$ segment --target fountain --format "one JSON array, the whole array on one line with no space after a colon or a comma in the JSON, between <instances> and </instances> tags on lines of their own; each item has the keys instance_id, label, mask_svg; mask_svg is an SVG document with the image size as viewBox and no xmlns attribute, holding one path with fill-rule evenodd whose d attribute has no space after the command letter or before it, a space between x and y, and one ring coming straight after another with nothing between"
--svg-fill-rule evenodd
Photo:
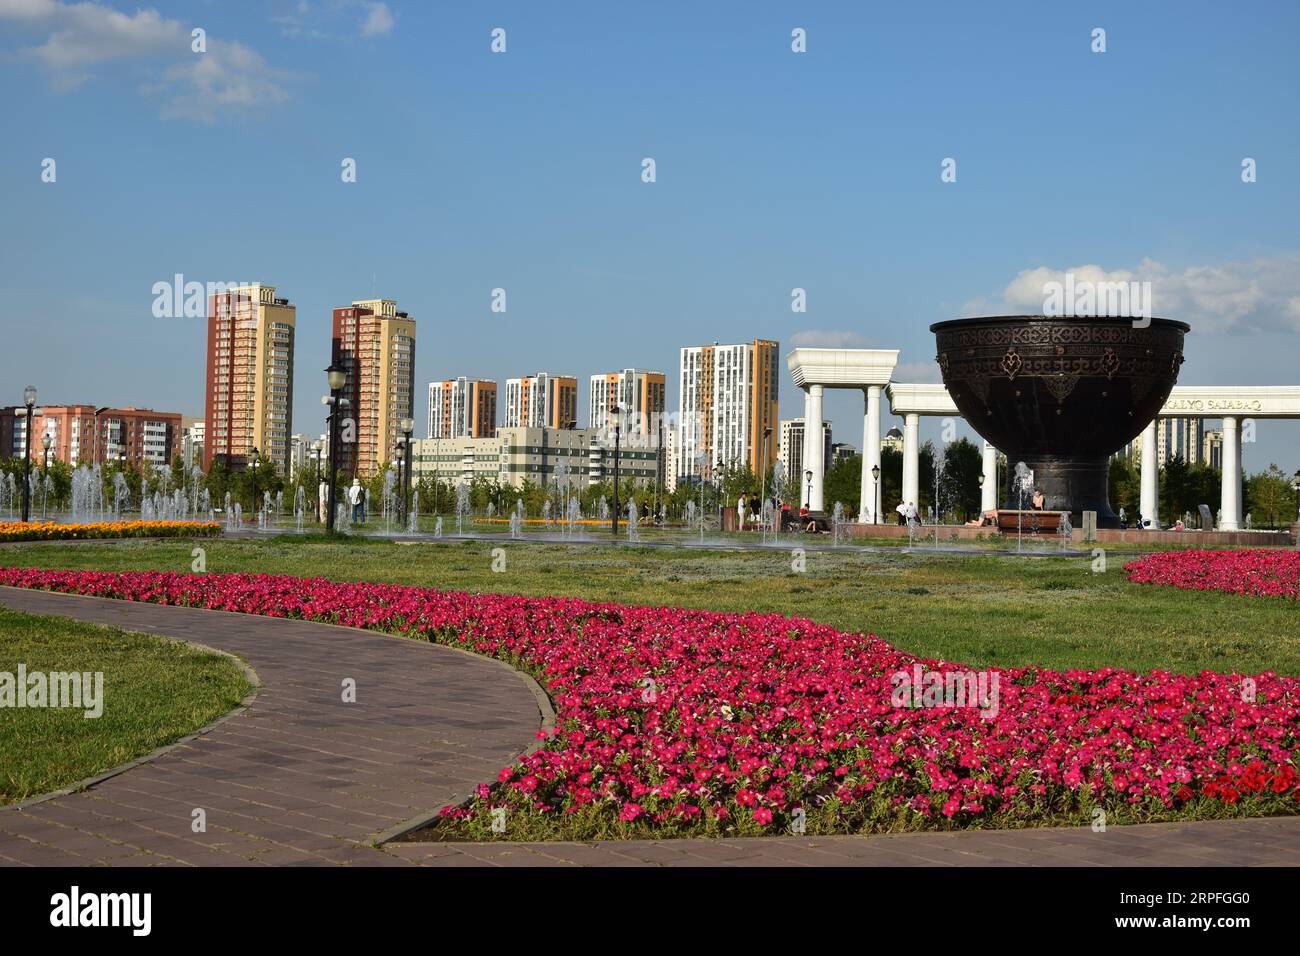
<instances>
[{"instance_id":1,"label":"fountain","mask_svg":"<svg viewBox=\"0 0 1300 956\"><path fill-rule=\"evenodd\" d=\"M638 514L636 504L634 500L629 500L627 507L626 519L628 539L629 543L638 543L640 539L638 524Z\"/></svg>"},{"instance_id":2,"label":"fountain","mask_svg":"<svg viewBox=\"0 0 1300 956\"><path fill-rule=\"evenodd\" d=\"M462 482L458 485L457 492L457 499L455 508L455 512L457 521L457 536L464 534L464 523L465 519L470 513L470 506L469 489L466 483Z\"/></svg>"},{"instance_id":3,"label":"fountain","mask_svg":"<svg viewBox=\"0 0 1300 956\"><path fill-rule=\"evenodd\" d=\"M413 491L410 512L408 516L408 524L407 529L409 534L414 534L418 533L419 527L419 491L417 489Z\"/></svg>"},{"instance_id":4,"label":"fountain","mask_svg":"<svg viewBox=\"0 0 1300 956\"><path fill-rule=\"evenodd\" d=\"M129 502L129 490L125 476L119 471L114 477L114 499L113 512L115 519L120 520L123 516L125 509Z\"/></svg>"},{"instance_id":5,"label":"fountain","mask_svg":"<svg viewBox=\"0 0 1300 956\"><path fill-rule=\"evenodd\" d=\"M512 511L509 520L509 535L511 539L518 539L522 537L521 530L522 523L520 515L518 511Z\"/></svg>"},{"instance_id":6,"label":"fountain","mask_svg":"<svg viewBox=\"0 0 1300 956\"><path fill-rule=\"evenodd\" d=\"M570 497L568 501L567 524L567 533L572 538L575 534L578 523L581 519L581 508L580 503L577 497Z\"/></svg>"},{"instance_id":7,"label":"fountain","mask_svg":"<svg viewBox=\"0 0 1300 956\"><path fill-rule=\"evenodd\" d=\"M1119 522L1108 501L1108 457L1136 437L1161 409L1177 379L1188 324L1176 320L1020 315L960 319L933 324L942 379L959 412L980 435L1007 455L1009 461L1023 461L1031 469L1051 511L1070 511L1076 524L1084 510L1096 511L1098 527L1117 527ZM1018 496L1014 483L1006 489L1005 508Z\"/></svg>"},{"instance_id":8,"label":"fountain","mask_svg":"<svg viewBox=\"0 0 1300 956\"><path fill-rule=\"evenodd\" d=\"M1058 532L1061 537L1061 551L1067 551L1072 541L1072 522L1071 524L1069 513L1064 512L1058 527Z\"/></svg>"},{"instance_id":9,"label":"fountain","mask_svg":"<svg viewBox=\"0 0 1300 956\"><path fill-rule=\"evenodd\" d=\"M296 525L298 533L304 532L306 501L305 491L302 485L298 485L295 492L294 509L296 520Z\"/></svg>"},{"instance_id":10,"label":"fountain","mask_svg":"<svg viewBox=\"0 0 1300 956\"><path fill-rule=\"evenodd\" d=\"M381 490L382 516L385 535L390 535L392 531L392 525L397 516L396 473L392 470L385 470Z\"/></svg>"},{"instance_id":11,"label":"fountain","mask_svg":"<svg viewBox=\"0 0 1300 956\"><path fill-rule=\"evenodd\" d=\"M835 501L832 512L832 546L837 548L839 544L840 528L843 521L844 509L841 502Z\"/></svg>"}]
</instances>

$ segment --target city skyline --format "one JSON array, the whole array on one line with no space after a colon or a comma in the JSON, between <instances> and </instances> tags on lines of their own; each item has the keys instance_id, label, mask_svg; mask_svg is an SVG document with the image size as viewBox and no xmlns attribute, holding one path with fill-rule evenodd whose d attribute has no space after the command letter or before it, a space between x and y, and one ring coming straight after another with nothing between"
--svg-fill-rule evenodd
<instances>
[{"instance_id":1,"label":"city skyline","mask_svg":"<svg viewBox=\"0 0 1300 956\"><path fill-rule=\"evenodd\" d=\"M834 5L820 10L659 9L649 27L630 12L579 4L563 22L523 4L500 4L488 13L388 4L390 18L370 29L359 6L312 7L312 28L268 4L171 4L156 24L118 4L0 5L0 53L15 134L0 144L0 201L23 228L0 237L7 300L58 319L24 324L26 347L0 357L6 381L31 382L60 404L84 399L201 413L202 319L153 313L154 287L179 273L199 283L249 275L278 283L299 310L293 430L320 432L330 310L340 303L392 294L419 318L432 347L417 355L415 387L467 373L503 382L523 369L674 368L681 343L771 338L789 347L823 345L901 348L899 381L937 382L929 322L978 312L1035 310L1043 284L1065 273L1153 281L1155 313L1191 322L1183 384L1297 383L1293 357L1300 318L1300 254L1294 234L1300 199L1285 171L1298 134L1275 121L1300 77L1285 28L1265 32L1206 3L1165 10L1098 4L1087 16L1013 3L996 19L952 3L917 12ZM1266 422L1244 452L1246 468L1295 467L1300 423ZM848 395L828 395L825 417L847 423L860 414ZM191 24L207 29L213 56L200 62L188 52ZM778 416L801 415L801 396L785 381ZM387 151L361 129L391 130L405 147ZM382 71L337 53L353 46L385 62ZM411 85L430 91L432 110L409 110ZM489 30L508 30L508 52L491 53ZM791 28L807 30L807 53L790 51ZM1105 26L1108 49L1093 53L1089 33ZM455 37L429 62L429 36ZM1242 182L1245 158L1259 164L1257 181ZM940 181L946 158L956 159L956 182ZM791 311L794 289L804 290L807 312ZM656 182L642 181L644 159L656 161ZM1281 22L1299 26L1295 9L1279 7Z\"/></svg>"}]
</instances>

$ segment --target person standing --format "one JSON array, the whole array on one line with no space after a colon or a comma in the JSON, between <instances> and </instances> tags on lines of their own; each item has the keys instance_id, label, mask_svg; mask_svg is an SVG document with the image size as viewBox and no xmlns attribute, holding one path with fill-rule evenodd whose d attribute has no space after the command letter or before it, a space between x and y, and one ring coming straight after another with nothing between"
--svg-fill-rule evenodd
<instances>
[{"instance_id":1,"label":"person standing","mask_svg":"<svg viewBox=\"0 0 1300 956\"><path fill-rule=\"evenodd\" d=\"M328 484L323 478L319 481L318 494L318 510L319 520L321 524L325 524L327 520L328 496Z\"/></svg>"},{"instance_id":2,"label":"person standing","mask_svg":"<svg viewBox=\"0 0 1300 956\"><path fill-rule=\"evenodd\" d=\"M744 530L747 505L747 499L745 493L742 491L738 500L736 509L737 513L738 530Z\"/></svg>"},{"instance_id":3,"label":"person standing","mask_svg":"<svg viewBox=\"0 0 1300 956\"><path fill-rule=\"evenodd\" d=\"M352 523L359 524L363 522L364 512L364 491L358 478L354 478L353 482L348 491L348 499L352 509Z\"/></svg>"}]
</instances>

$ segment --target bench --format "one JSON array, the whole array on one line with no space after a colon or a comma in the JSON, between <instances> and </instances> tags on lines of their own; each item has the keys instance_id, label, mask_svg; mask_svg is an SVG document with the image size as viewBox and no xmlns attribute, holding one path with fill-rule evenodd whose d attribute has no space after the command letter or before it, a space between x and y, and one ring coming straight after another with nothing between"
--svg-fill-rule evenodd
<instances>
[{"instance_id":1,"label":"bench","mask_svg":"<svg viewBox=\"0 0 1300 956\"><path fill-rule=\"evenodd\" d=\"M1023 510L1001 510L997 510L997 528L1004 533L1058 533L1062 518L1067 512Z\"/></svg>"}]
</instances>

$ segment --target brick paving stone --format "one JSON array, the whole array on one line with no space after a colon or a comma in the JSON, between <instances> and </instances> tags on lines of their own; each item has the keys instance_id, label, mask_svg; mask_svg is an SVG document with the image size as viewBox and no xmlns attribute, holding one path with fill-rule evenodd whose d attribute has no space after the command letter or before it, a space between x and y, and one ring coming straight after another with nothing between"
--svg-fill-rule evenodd
<instances>
[{"instance_id":1,"label":"brick paving stone","mask_svg":"<svg viewBox=\"0 0 1300 956\"><path fill-rule=\"evenodd\" d=\"M19 808L0 809L0 854L15 865L118 863L145 859L166 864L328 863L331 848L340 862L390 864L381 851L361 846L382 831L465 798L476 783L487 780L531 744L542 719L529 686L496 663L430 643L314 623L3 588L0 603L17 610L61 616L197 642L238 655L256 671L262 684L250 707L197 738L90 789ZM344 676L358 681L357 703L343 705L339 691ZM207 811L208 833L192 834L189 815L195 807Z\"/></svg>"}]
</instances>

